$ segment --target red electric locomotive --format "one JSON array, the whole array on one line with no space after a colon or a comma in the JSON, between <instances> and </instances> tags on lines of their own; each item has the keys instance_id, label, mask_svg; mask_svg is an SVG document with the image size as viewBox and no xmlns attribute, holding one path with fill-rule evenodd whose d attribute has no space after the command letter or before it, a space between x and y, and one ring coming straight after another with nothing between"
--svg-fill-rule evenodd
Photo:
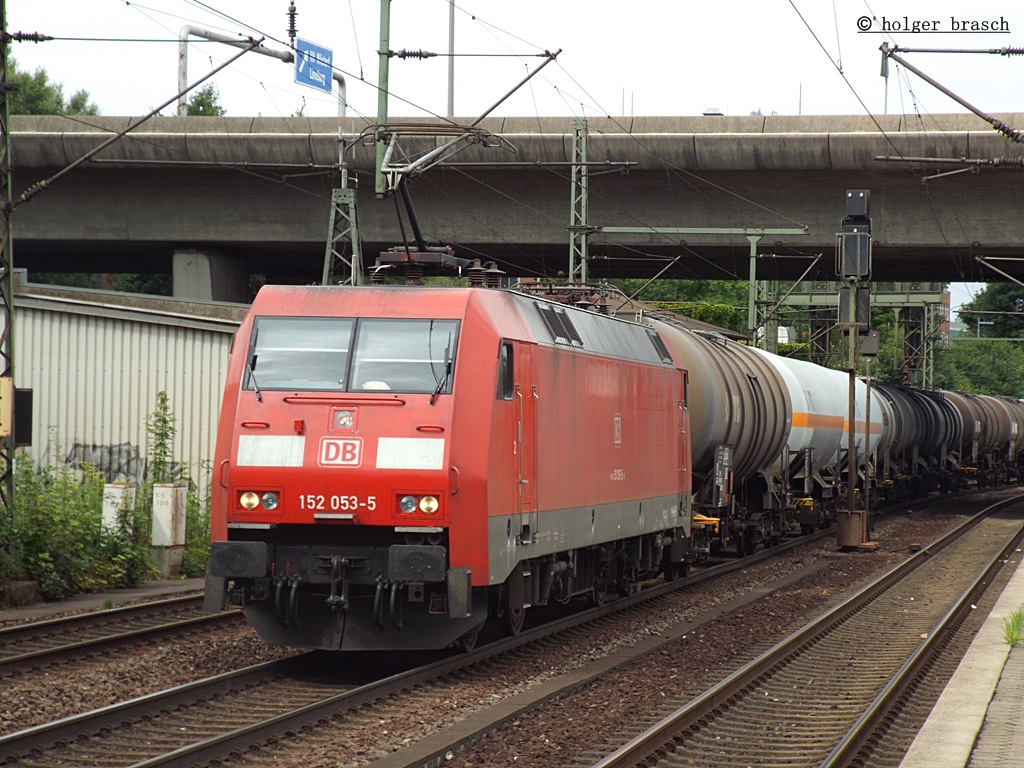
<instances>
[{"instance_id":1,"label":"red electric locomotive","mask_svg":"<svg viewBox=\"0 0 1024 768\"><path fill-rule=\"evenodd\" d=\"M212 603L239 605L267 643L327 649L434 648L471 644L487 618L502 621L510 633L519 631L527 607L584 595L600 602L607 587L629 592L647 573L684 571L692 556L686 373L656 332L646 326L511 291L480 288L351 288L268 286L260 291L234 341L219 427L214 475L213 540L206 595Z\"/></svg>"}]
</instances>

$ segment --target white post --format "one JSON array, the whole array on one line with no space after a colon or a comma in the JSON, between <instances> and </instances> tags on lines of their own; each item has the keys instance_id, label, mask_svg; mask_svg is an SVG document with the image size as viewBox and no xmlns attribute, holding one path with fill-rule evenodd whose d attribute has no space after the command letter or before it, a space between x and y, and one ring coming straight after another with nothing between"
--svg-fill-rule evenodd
<instances>
[{"instance_id":1,"label":"white post","mask_svg":"<svg viewBox=\"0 0 1024 768\"><path fill-rule=\"evenodd\" d=\"M154 560L161 574L164 578L180 573L184 551L186 519L186 507L187 485L173 483L159 484L153 486L152 544Z\"/></svg>"},{"instance_id":2,"label":"white post","mask_svg":"<svg viewBox=\"0 0 1024 768\"><path fill-rule=\"evenodd\" d=\"M118 513L123 508L134 506L135 488L135 483L106 483L104 486L102 512L102 523L104 527L111 530L116 529L118 522Z\"/></svg>"}]
</instances>

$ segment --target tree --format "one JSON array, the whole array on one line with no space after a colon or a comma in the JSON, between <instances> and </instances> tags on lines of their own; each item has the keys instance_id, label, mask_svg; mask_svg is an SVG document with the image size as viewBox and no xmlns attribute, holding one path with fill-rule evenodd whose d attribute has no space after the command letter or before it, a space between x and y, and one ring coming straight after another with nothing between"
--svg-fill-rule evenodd
<instances>
[{"instance_id":1,"label":"tree","mask_svg":"<svg viewBox=\"0 0 1024 768\"><path fill-rule=\"evenodd\" d=\"M737 305L745 307L747 302L748 283L746 281L720 280L661 279L650 282L645 279L622 279L609 281L620 287L630 297L647 284L635 298L642 301L666 301Z\"/></svg>"},{"instance_id":2,"label":"tree","mask_svg":"<svg viewBox=\"0 0 1024 768\"><path fill-rule=\"evenodd\" d=\"M661 279L650 282L644 279L620 279L609 281L621 289L627 296L635 296L638 300L656 304L668 303L673 305L671 309L691 318L734 330L746 330L747 283L743 281L692 280L678 279Z\"/></svg>"},{"instance_id":3,"label":"tree","mask_svg":"<svg viewBox=\"0 0 1024 768\"><path fill-rule=\"evenodd\" d=\"M219 96L213 84L208 84L196 90L189 100L187 106L187 115L192 116L222 116L226 114L226 110L219 104Z\"/></svg>"},{"instance_id":4,"label":"tree","mask_svg":"<svg viewBox=\"0 0 1024 768\"><path fill-rule=\"evenodd\" d=\"M76 91L69 99L65 100L62 84L51 82L48 74L44 68L37 68L33 74L19 70L14 59L8 59L8 84L15 88L9 100L11 114L20 115L99 115L99 110L96 104L90 101L89 93L84 90Z\"/></svg>"},{"instance_id":5,"label":"tree","mask_svg":"<svg viewBox=\"0 0 1024 768\"><path fill-rule=\"evenodd\" d=\"M936 356L935 383L936 388L948 389L988 395L1004 395L1016 398L1024 398L1024 345L1020 342L990 340L992 341L969 339L954 340L947 352Z\"/></svg>"},{"instance_id":6,"label":"tree","mask_svg":"<svg viewBox=\"0 0 1024 768\"><path fill-rule=\"evenodd\" d=\"M969 335L998 338L1010 338L1024 336L1024 292L1024 288L1014 283L990 283L972 300L963 305L959 313L961 320L966 324Z\"/></svg>"}]
</instances>

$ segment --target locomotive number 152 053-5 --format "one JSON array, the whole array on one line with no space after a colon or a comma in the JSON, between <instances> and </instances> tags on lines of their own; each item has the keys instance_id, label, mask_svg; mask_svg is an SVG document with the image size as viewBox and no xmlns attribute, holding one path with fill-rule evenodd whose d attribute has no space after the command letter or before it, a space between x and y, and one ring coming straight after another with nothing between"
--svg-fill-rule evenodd
<instances>
[{"instance_id":1,"label":"locomotive number 152 053-5","mask_svg":"<svg viewBox=\"0 0 1024 768\"><path fill-rule=\"evenodd\" d=\"M299 505L301 509L309 510L353 511L362 509L371 511L375 510L377 503L375 496L362 497L350 495L299 494Z\"/></svg>"}]
</instances>

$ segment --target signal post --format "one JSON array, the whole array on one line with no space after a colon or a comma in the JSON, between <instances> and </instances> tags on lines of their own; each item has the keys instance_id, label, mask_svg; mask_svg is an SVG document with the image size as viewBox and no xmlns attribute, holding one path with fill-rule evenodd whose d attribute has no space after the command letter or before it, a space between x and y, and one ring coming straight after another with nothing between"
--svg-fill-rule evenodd
<instances>
[{"instance_id":1,"label":"signal post","mask_svg":"<svg viewBox=\"0 0 1024 768\"><path fill-rule=\"evenodd\" d=\"M870 542L868 528L870 477L865 474L862 497L857 496L858 464L856 446L857 431L856 404L857 372L861 356L866 357L868 374L864 426L864 448L866 456L871 442L870 385L870 358L877 354L879 343L878 332L870 329L871 224L868 205L870 193L866 190L851 190L846 193L846 212L838 238L836 272L846 286L839 291L839 325L846 342L842 347L843 366L849 373L849 404L847 428L847 488L846 509L839 511L837 525L837 543L842 548L876 548L878 543ZM870 472L870 462L865 462L865 473Z\"/></svg>"}]
</instances>

